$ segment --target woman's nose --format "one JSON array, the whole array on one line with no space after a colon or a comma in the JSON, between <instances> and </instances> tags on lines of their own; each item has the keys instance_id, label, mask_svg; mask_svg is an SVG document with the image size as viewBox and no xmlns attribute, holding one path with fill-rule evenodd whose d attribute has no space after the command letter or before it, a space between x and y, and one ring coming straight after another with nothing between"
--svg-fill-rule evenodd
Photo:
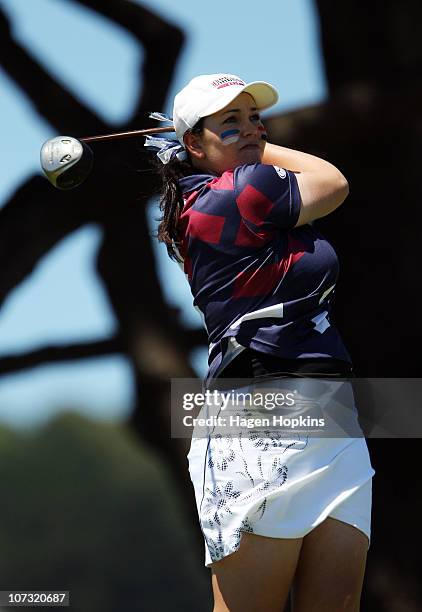
<instances>
[{"instance_id":1,"label":"woman's nose","mask_svg":"<svg viewBox=\"0 0 422 612\"><path fill-rule=\"evenodd\" d=\"M241 134L245 136L254 135L258 134L258 125L248 120L249 121L245 121L241 128Z\"/></svg>"}]
</instances>

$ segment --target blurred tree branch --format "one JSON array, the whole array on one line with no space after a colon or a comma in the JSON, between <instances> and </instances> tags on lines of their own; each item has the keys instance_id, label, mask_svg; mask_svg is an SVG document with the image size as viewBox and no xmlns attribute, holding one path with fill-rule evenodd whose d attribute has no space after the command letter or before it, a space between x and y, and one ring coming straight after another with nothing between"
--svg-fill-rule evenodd
<instances>
[{"instance_id":1,"label":"blurred tree branch","mask_svg":"<svg viewBox=\"0 0 422 612\"><path fill-rule=\"evenodd\" d=\"M108 349L122 351L132 364L137 394L131 422L138 434L171 458L170 467L189 488L184 497L190 510L195 506L189 502L190 487L186 467L187 441L175 441L161 435L169 428L169 389L166 383L173 376L195 377L189 362L189 349L206 338L203 332L187 333L165 301L158 279L145 208L148 201L158 188L158 180L151 167L151 155L142 148L143 140L129 141L94 146L95 159L94 170L86 182L74 191L62 192L54 189L44 177L36 176L26 181L0 210L0 305L11 291L30 275L40 260L68 234L89 223L96 223L104 233L97 257L97 268L118 322L117 337L85 345L46 347L19 356L3 356L1 363L7 373L43 363L97 355ZM127 29L144 48L144 62L140 65L136 111L122 125L107 124L55 79L13 35L6 16L0 8L0 62L9 75L31 100L37 111L59 132L76 136L146 127L153 122L146 117L149 111L162 109L184 39L183 32L135 2L116 0L97 2L90 0L71 0L87 9L95 11Z\"/></svg>"}]
</instances>

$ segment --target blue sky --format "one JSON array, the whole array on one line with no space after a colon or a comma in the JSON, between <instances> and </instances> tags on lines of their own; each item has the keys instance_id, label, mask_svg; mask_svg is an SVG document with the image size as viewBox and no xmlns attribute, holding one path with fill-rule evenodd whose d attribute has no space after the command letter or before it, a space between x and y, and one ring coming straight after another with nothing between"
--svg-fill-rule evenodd
<instances>
[{"instance_id":1,"label":"blue sky","mask_svg":"<svg viewBox=\"0 0 422 612\"><path fill-rule=\"evenodd\" d=\"M202 73L227 72L238 74L246 80L266 80L277 86L281 100L270 114L320 102L326 95L326 85L318 38L318 25L312 0L269 0L258 7L218 0L206 6L192 0L149 0L140 3L182 27L187 34L187 42L177 68L165 108L159 109L170 113L173 95L192 77ZM14 35L47 69L100 115L110 122L124 121L132 112L137 90L137 70L144 53L136 41L121 28L70 0L31 0L29 9L28 0L0 0L0 6L11 20ZM95 253L101 236L98 227L86 226L68 237L42 259L30 277L11 293L0 312L0 355L32 349L47 343L81 341L106 336L114 331L116 323L101 286L94 273ZM109 357L66 365L46 366L0 379L0 422L17 427L32 427L42 423L60 409L74 409L96 418L118 420L127 416L132 400L130 371L124 358ZM0 67L0 111L1 140L0 207L29 175L39 171L39 150L45 140L57 134L36 112L31 103ZM183 307L183 320L190 325L200 325L198 316L192 309L189 289L178 267L168 260L162 247L156 245L157 262L168 300ZM194 355L194 364L200 375L206 370L205 352ZM151 220L156 215L153 201L150 207Z\"/></svg>"}]
</instances>

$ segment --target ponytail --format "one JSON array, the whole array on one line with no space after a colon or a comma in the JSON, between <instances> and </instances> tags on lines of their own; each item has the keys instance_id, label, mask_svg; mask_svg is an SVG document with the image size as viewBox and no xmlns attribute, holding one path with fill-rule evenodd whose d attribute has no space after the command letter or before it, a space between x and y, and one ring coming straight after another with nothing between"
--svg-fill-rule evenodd
<instances>
[{"instance_id":1,"label":"ponytail","mask_svg":"<svg viewBox=\"0 0 422 612\"><path fill-rule=\"evenodd\" d=\"M174 246L179 247L180 239L178 232L178 226L180 217L184 204L183 195L179 185L179 178L193 174L194 170L190 163L186 161L179 161L175 156L168 164L162 164L159 170L162 182L160 203L159 207L162 214L158 228L157 237L159 241L165 243L169 257L177 261L182 261Z\"/></svg>"},{"instance_id":2,"label":"ponytail","mask_svg":"<svg viewBox=\"0 0 422 612\"><path fill-rule=\"evenodd\" d=\"M160 165L158 170L161 178L161 195L159 208L162 214L158 228L157 236L158 240L166 245L167 251L170 258L176 261L182 261L177 249L182 241L178 231L178 227L181 213L184 205L183 195L179 183L179 179L196 173L196 169L192 165L188 153L188 159L185 161L181 161L175 156L166 164L159 163ZM203 128L203 119L200 119L198 123L191 129L191 133L201 133Z\"/></svg>"}]
</instances>

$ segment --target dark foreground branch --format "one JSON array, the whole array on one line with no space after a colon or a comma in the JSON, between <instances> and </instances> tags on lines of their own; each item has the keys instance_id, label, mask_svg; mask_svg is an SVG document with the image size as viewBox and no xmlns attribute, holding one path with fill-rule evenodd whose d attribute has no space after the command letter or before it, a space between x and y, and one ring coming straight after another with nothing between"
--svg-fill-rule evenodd
<instances>
[{"instance_id":1,"label":"dark foreground branch","mask_svg":"<svg viewBox=\"0 0 422 612\"><path fill-rule=\"evenodd\" d=\"M0 376L15 373L41 365L92 358L117 354L127 354L128 350L123 339L120 335L116 335L107 339L99 340L91 342L55 345L47 346L22 354L0 356ZM184 331L185 346L190 350L198 347L204 344L205 336L202 329L193 329Z\"/></svg>"},{"instance_id":2,"label":"dark foreground branch","mask_svg":"<svg viewBox=\"0 0 422 612\"><path fill-rule=\"evenodd\" d=\"M125 352L124 345L120 336L115 336L108 339L85 343L67 344L48 346L22 354L12 355L8 355L0 357L0 375L13 373L49 363L55 363L102 356L116 354Z\"/></svg>"}]
</instances>

